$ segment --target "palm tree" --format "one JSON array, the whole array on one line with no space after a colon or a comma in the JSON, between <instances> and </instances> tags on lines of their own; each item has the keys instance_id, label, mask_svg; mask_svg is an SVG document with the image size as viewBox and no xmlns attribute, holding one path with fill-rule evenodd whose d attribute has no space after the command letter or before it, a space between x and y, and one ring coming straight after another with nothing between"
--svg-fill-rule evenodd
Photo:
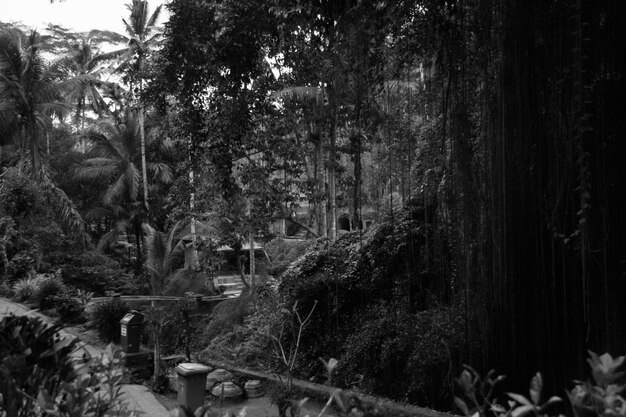
<instances>
[{"instance_id":1,"label":"palm tree","mask_svg":"<svg viewBox=\"0 0 626 417\"><path fill-rule=\"evenodd\" d=\"M119 70L127 71L130 80L131 90L134 94L133 84L137 82L140 97L143 89L143 72L146 56L161 37L161 32L156 26L161 10L161 4L150 14L147 0L134 0L126 6L129 12L128 20L122 19L127 35L118 34L119 38L127 44L125 48L112 52L119 55ZM148 181L146 161L146 151L143 102L139 98L138 115L142 167L143 195L144 208L149 211L148 198Z\"/></svg>"},{"instance_id":2,"label":"palm tree","mask_svg":"<svg viewBox=\"0 0 626 417\"><path fill-rule=\"evenodd\" d=\"M103 203L106 208L111 208L117 205L122 207L129 213L136 213L141 202L139 198L142 185L139 167L142 159L139 134L140 129L139 122L136 112L126 109L124 124L111 119L103 120L92 127L86 134L87 139L94 145L90 152L93 157L85 161L85 165L78 169L75 178L79 180L93 180L105 178L109 179L111 183L105 192L103 198ZM144 164L156 182L163 183L169 183L173 179L170 167L163 163L153 162ZM142 212L132 223L137 241L137 247L140 257L141 253L139 240L142 234L141 224L146 212ZM155 141L156 137L150 136L149 141Z\"/></svg>"},{"instance_id":3,"label":"palm tree","mask_svg":"<svg viewBox=\"0 0 626 417\"><path fill-rule=\"evenodd\" d=\"M109 231L100 237L97 246L98 250L103 251L110 249L115 245L123 244L128 250L128 256L129 262L132 260L131 251L133 244L128 237L135 234L135 244L138 255L141 249L140 242L140 236L137 232L141 226L143 217L143 212L137 204L132 204L127 207L115 204L105 207L97 207L89 211L86 216L87 220L104 221ZM124 235L127 237L126 242L120 241L120 237Z\"/></svg>"},{"instance_id":4,"label":"palm tree","mask_svg":"<svg viewBox=\"0 0 626 417\"><path fill-rule=\"evenodd\" d=\"M120 36L113 32L93 30L88 33L78 34L69 34L62 32L62 36L70 38L65 42L67 51L56 63L64 72L72 77L80 77L82 82L73 85L64 92L69 102L76 103L75 114L75 122L80 124L84 130L85 112L88 102L95 114L110 113L109 107L104 100L102 92L114 89L117 84L102 80L102 77L106 71L105 62L121 56L122 52L116 51L102 54L99 50L98 45L104 42L116 42L120 40Z\"/></svg>"},{"instance_id":5,"label":"palm tree","mask_svg":"<svg viewBox=\"0 0 626 417\"><path fill-rule=\"evenodd\" d=\"M151 278L151 291L152 295L162 295L164 289L167 283L167 279L171 275L176 257L183 249L183 247L180 239L176 239L180 223L177 223L168 234L156 230L147 224L143 224L144 238L144 248L146 252L146 266L150 272Z\"/></svg>"},{"instance_id":6,"label":"palm tree","mask_svg":"<svg viewBox=\"0 0 626 417\"><path fill-rule=\"evenodd\" d=\"M86 160L85 165L78 170L76 178L80 180L91 180L109 176L114 180L105 193L102 203L109 205L116 203L137 201L141 187L141 175L139 167L142 159L139 134L140 128L137 112L127 109L125 115L123 124L111 119L102 120L84 134L95 145L90 152L94 157ZM166 163L150 162L146 164L147 170L158 183L169 183L172 179L172 172ZM148 139L150 143L158 139L151 135Z\"/></svg>"},{"instance_id":7,"label":"palm tree","mask_svg":"<svg viewBox=\"0 0 626 417\"><path fill-rule=\"evenodd\" d=\"M9 29L0 33L0 120L2 131L13 139L17 138L21 148L29 147L31 162L31 170L33 177L42 179L42 166L39 145L41 134L49 128L53 116L62 116L68 111L68 107L63 101L60 93L61 89L73 84L80 82L80 80L59 81L58 74L43 59L40 52L45 45L41 41L40 35L34 30L28 37L18 29Z\"/></svg>"}]
</instances>

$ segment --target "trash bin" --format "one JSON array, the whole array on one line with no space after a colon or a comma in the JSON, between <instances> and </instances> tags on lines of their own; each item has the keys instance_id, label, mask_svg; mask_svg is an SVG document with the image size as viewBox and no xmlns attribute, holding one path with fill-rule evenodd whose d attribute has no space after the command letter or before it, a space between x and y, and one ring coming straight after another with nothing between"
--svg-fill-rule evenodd
<instances>
[{"instance_id":1,"label":"trash bin","mask_svg":"<svg viewBox=\"0 0 626 417\"><path fill-rule=\"evenodd\" d=\"M178 402L179 406L185 406L193 412L204 404L206 380L207 375L209 372L210 368L204 365L196 363L180 363L175 369L178 375Z\"/></svg>"},{"instance_id":2,"label":"trash bin","mask_svg":"<svg viewBox=\"0 0 626 417\"><path fill-rule=\"evenodd\" d=\"M140 313L136 311L132 311L126 314L120 321L120 328L121 336L120 340L123 351L127 353L139 353L140 337L144 320L144 316Z\"/></svg>"}]
</instances>

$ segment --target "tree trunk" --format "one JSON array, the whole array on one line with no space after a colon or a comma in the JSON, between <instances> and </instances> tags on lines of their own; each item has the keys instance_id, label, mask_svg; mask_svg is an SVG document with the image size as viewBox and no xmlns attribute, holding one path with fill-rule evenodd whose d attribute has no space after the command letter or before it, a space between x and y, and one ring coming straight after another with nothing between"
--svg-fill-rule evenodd
<instances>
[{"instance_id":1,"label":"tree trunk","mask_svg":"<svg viewBox=\"0 0 626 417\"><path fill-rule=\"evenodd\" d=\"M196 237L196 222L194 212L195 214L195 203L194 180L194 171L190 170L189 174L189 178L191 190L190 197L190 209L191 215L190 226L190 230L192 242L191 259L191 270L197 270L198 264L198 259Z\"/></svg>"},{"instance_id":2,"label":"tree trunk","mask_svg":"<svg viewBox=\"0 0 626 417\"><path fill-rule=\"evenodd\" d=\"M330 211L329 216L330 217L329 234L331 240L335 240L337 236L337 219L336 196L336 171L337 157L336 152L337 118L337 107L335 95L333 88L329 88L329 98L331 109L331 120L329 136L330 144L328 170L328 180L329 184L328 189L328 196L330 203L329 207Z\"/></svg>"},{"instance_id":3,"label":"tree trunk","mask_svg":"<svg viewBox=\"0 0 626 417\"><path fill-rule=\"evenodd\" d=\"M30 129L30 141L31 163L32 177L36 179L41 179L41 160L39 146L39 139L38 135L37 128L31 124Z\"/></svg>"},{"instance_id":4,"label":"tree trunk","mask_svg":"<svg viewBox=\"0 0 626 417\"><path fill-rule=\"evenodd\" d=\"M140 139L141 153L142 169L143 191L144 207L148 216L149 221L149 212L148 189L147 171L146 162L146 150L145 137L144 114L144 110L143 105L144 104L140 103L139 108L139 127Z\"/></svg>"},{"instance_id":5,"label":"tree trunk","mask_svg":"<svg viewBox=\"0 0 626 417\"><path fill-rule=\"evenodd\" d=\"M361 193L362 169L361 162L362 142L360 132L358 133L354 140L355 140L354 170L353 201L353 230L358 230L362 229L361 216Z\"/></svg>"},{"instance_id":6,"label":"tree trunk","mask_svg":"<svg viewBox=\"0 0 626 417\"><path fill-rule=\"evenodd\" d=\"M324 175L324 163L321 134L316 137L313 141L315 149L315 156L316 162L315 167L316 189L316 195L318 236L327 236L326 197Z\"/></svg>"},{"instance_id":7,"label":"tree trunk","mask_svg":"<svg viewBox=\"0 0 626 417\"><path fill-rule=\"evenodd\" d=\"M254 235L252 231L250 231L249 236L249 246L250 244L249 255L250 277L251 287L255 289L256 281L256 269L255 260L254 239Z\"/></svg>"}]
</instances>

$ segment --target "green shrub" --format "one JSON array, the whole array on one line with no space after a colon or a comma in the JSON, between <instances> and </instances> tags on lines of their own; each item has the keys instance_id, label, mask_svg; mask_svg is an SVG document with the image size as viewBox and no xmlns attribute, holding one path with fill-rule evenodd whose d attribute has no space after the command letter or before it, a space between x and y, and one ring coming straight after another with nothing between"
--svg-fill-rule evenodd
<instances>
[{"instance_id":1,"label":"green shrub","mask_svg":"<svg viewBox=\"0 0 626 417\"><path fill-rule=\"evenodd\" d=\"M31 215L45 210L45 200L40 185L27 176L15 169L8 169L3 177L3 185L0 189L0 200L3 211L9 216L15 219L27 217Z\"/></svg>"},{"instance_id":2,"label":"green shrub","mask_svg":"<svg viewBox=\"0 0 626 417\"><path fill-rule=\"evenodd\" d=\"M18 301L25 302L36 302L42 310L48 309L53 307L50 301L51 298L64 292L65 288L62 281L58 275L54 274L41 274L30 277L22 278L13 284L13 290L14 296Z\"/></svg>"},{"instance_id":3,"label":"green shrub","mask_svg":"<svg viewBox=\"0 0 626 417\"><path fill-rule=\"evenodd\" d=\"M58 275L44 275L40 280L34 296L36 302L38 302L40 310L47 310L55 307L54 302L56 297L64 293L65 287L62 281Z\"/></svg>"},{"instance_id":4,"label":"green shrub","mask_svg":"<svg viewBox=\"0 0 626 417\"><path fill-rule=\"evenodd\" d=\"M65 292L50 297L49 301L53 308L54 307L59 315L62 322L67 323L74 323L82 321L84 318L84 305L76 298Z\"/></svg>"},{"instance_id":5,"label":"green shrub","mask_svg":"<svg viewBox=\"0 0 626 417\"><path fill-rule=\"evenodd\" d=\"M7 415L18 415L17 411L27 403L34 410L34 398L37 398L40 388L45 389L48 393L55 394L59 392L63 383L72 381L75 377L75 372L70 360L70 354L74 349L75 341L59 342L57 336L58 326L49 326L40 319L24 316L18 317L11 315L0 320L0 375L4 376L0 380L1 403L0 409L7 411Z\"/></svg>"},{"instance_id":6,"label":"green shrub","mask_svg":"<svg viewBox=\"0 0 626 417\"><path fill-rule=\"evenodd\" d=\"M243 324L244 317L249 314L250 306L250 297L248 293L242 293L240 297L230 300L223 301L216 305L213 311L213 318L203 333L203 341L209 342L216 337L222 334L233 331L235 326Z\"/></svg>"},{"instance_id":7,"label":"green shrub","mask_svg":"<svg viewBox=\"0 0 626 417\"><path fill-rule=\"evenodd\" d=\"M4 416L37 417L44 415L65 415L93 417L100 417L108 413L112 415L125 415L124 407L120 400L120 389L119 384L122 377L121 352L108 347L104 357L85 357L84 367L76 368L70 354L76 349L77 339L60 338L58 332L60 327L48 325L38 318L25 316L18 317L11 315L0 319L0 401L0 414Z\"/></svg>"},{"instance_id":8,"label":"green shrub","mask_svg":"<svg viewBox=\"0 0 626 417\"><path fill-rule=\"evenodd\" d=\"M32 301L34 298L40 282L42 278L38 276L34 276L30 277L23 278L19 280L13 284L13 291L15 299L21 302L26 301Z\"/></svg>"},{"instance_id":9,"label":"green shrub","mask_svg":"<svg viewBox=\"0 0 626 417\"><path fill-rule=\"evenodd\" d=\"M32 255L29 251L21 251L13 256L10 260L7 267L7 272L11 280L15 280L23 278L34 272L36 268L36 261Z\"/></svg>"},{"instance_id":10,"label":"green shrub","mask_svg":"<svg viewBox=\"0 0 626 417\"><path fill-rule=\"evenodd\" d=\"M5 281L1 282L0 283L0 297L5 297L9 298L13 296L13 291L10 285Z\"/></svg>"},{"instance_id":11,"label":"green shrub","mask_svg":"<svg viewBox=\"0 0 626 417\"><path fill-rule=\"evenodd\" d=\"M107 343L112 342L119 343L120 337L120 321L130 310L129 305L119 300L113 299L113 300L97 303L91 312L90 316L92 325L97 331L100 338Z\"/></svg>"},{"instance_id":12,"label":"green shrub","mask_svg":"<svg viewBox=\"0 0 626 417\"><path fill-rule=\"evenodd\" d=\"M334 379L340 386L348 387L359 378L359 389L398 400L406 399L415 404L428 404L438 409L444 409L450 403L451 395L447 381L449 369L454 365L451 357L461 344L462 328L453 308L442 308L411 314L397 311L394 305L383 303L371 307L366 311L360 311L361 318L351 319L361 324L351 332L342 344L344 351Z\"/></svg>"},{"instance_id":13,"label":"green shrub","mask_svg":"<svg viewBox=\"0 0 626 417\"><path fill-rule=\"evenodd\" d=\"M137 279L132 274L126 273L119 267L111 267L107 265L81 266L74 266L70 265L62 267L62 274L64 282L73 287L84 291L93 292L95 296L104 296L109 291L120 293L127 295L139 294L141 292L139 287L136 283Z\"/></svg>"},{"instance_id":14,"label":"green shrub","mask_svg":"<svg viewBox=\"0 0 626 417\"><path fill-rule=\"evenodd\" d=\"M310 240L301 240L276 238L266 244L264 247L268 255L272 262L272 266L268 270L269 275L279 276L288 268L291 263L304 254L306 250L314 241Z\"/></svg>"}]
</instances>

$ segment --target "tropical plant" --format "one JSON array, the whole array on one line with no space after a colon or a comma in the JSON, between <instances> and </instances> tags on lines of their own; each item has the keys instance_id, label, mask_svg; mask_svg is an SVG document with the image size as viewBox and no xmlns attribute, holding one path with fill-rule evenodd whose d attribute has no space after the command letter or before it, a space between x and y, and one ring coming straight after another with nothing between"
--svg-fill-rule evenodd
<instances>
[{"instance_id":1,"label":"tropical plant","mask_svg":"<svg viewBox=\"0 0 626 417\"><path fill-rule=\"evenodd\" d=\"M39 146L42 135L51 126L52 117L63 117L69 109L62 99L61 90L80 82L80 80L70 80L60 81L54 68L47 64L41 54L45 46L38 32L34 31L26 35L18 29L8 29L0 32L0 118L1 130L10 133L9 137L16 139L21 149L28 146L30 154L31 174L36 178L42 178L42 164Z\"/></svg>"},{"instance_id":2,"label":"tropical plant","mask_svg":"<svg viewBox=\"0 0 626 417\"><path fill-rule=\"evenodd\" d=\"M161 36L161 30L156 26L162 9L160 5L150 15L148 0L133 0L126 6L129 12L128 20L122 19L125 27L126 35L118 34L119 40L126 42L126 47L114 52L119 55L117 71L125 72L131 88L131 94L139 98L138 107L138 120L140 147L143 189L143 204L146 210L149 211L148 190L148 179L146 161L146 145L144 119L144 107L141 97L143 90L143 75L145 60L151 49L155 47ZM139 84L135 92L135 83Z\"/></svg>"},{"instance_id":3,"label":"tropical plant","mask_svg":"<svg viewBox=\"0 0 626 417\"><path fill-rule=\"evenodd\" d=\"M495 370L491 370L484 379L470 366L464 365L465 369L455 381L469 401L469 405L463 398L455 397L454 402L466 417L474 416L483 417L493 415L500 417L520 417L531 413L537 417L551 415L547 412L552 405L561 402L561 398L553 396L542 403L543 379L541 373L537 372L530 381L529 397L514 393L506 393L507 399L498 398L497 386L504 380L505 376L496 374Z\"/></svg>"},{"instance_id":4,"label":"tropical plant","mask_svg":"<svg viewBox=\"0 0 626 417\"><path fill-rule=\"evenodd\" d=\"M74 121L84 129L85 125L85 113L88 103L95 114L110 113L109 105L104 101L103 92L115 90L117 84L102 79L110 71L106 63L120 56L123 52L117 51L104 53L99 51L99 45L106 42L117 42L121 39L116 33L98 30L93 30L87 33L77 34L68 33L56 27L53 31L65 37L65 46L66 52L55 63L68 77L80 77L82 82L68 86L63 92L68 102L76 103Z\"/></svg>"},{"instance_id":5,"label":"tropical plant","mask_svg":"<svg viewBox=\"0 0 626 417\"><path fill-rule=\"evenodd\" d=\"M152 295L161 295L164 289L167 284L167 280L173 271L177 255L184 249L182 242L177 236L180 223L177 223L167 234L156 230L147 224L143 224L144 236L144 247L146 251L146 266L150 272L151 280L151 291Z\"/></svg>"},{"instance_id":6,"label":"tropical plant","mask_svg":"<svg viewBox=\"0 0 626 417\"><path fill-rule=\"evenodd\" d=\"M6 278L8 271L9 260L7 252L7 246L10 240L14 237L16 233L14 220L9 216L4 216L0 218L0 260L2 263L2 275L3 280Z\"/></svg>"},{"instance_id":7,"label":"tropical plant","mask_svg":"<svg viewBox=\"0 0 626 417\"><path fill-rule=\"evenodd\" d=\"M91 324L97 331L101 339L106 342L119 342L120 338L120 321L130 310L130 306L126 303L117 299L113 299L97 303L91 311L90 316Z\"/></svg>"},{"instance_id":8,"label":"tropical plant","mask_svg":"<svg viewBox=\"0 0 626 417\"><path fill-rule=\"evenodd\" d=\"M102 357L90 357L87 353L80 364L75 363L71 355L77 347L77 339L59 337L59 326L47 324L39 318L9 315L0 320L0 401L0 414L4 416L26 417L48 415L71 417L85 416L100 417L112 411L124 416L124 411L120 399L120 382L123 375L123 367L121 359L121 350L109 346Z\"/></svg>"},{"instance_id":9,"label":"tropical plant","mask_svg":"<svg viewBox=\"0 0 626 417\"><path fill-rule=\"evenodd\" d=\"M626 387L624 383L624 372L619 370L624 362L624 356L613 358L608 352L600 356L589 350L590 357L587 361L591 369L593 381L575 381L575 386L567 394L573 409L575 416L579 417L588 415L605 416L626 416L626 401L624 394Z\"/></svg>"},{"instance_id":10,"label":"tropical plant","mask_svg":"<svg viewBox=\"0 0 626 417\"><path fill-rule=\"evenodd\" d=\"M140 195L141 183L141 153L139 133L140 128L137 113L127 108L124 119L120 122L109 118L96 123L85 135L93 144L93 149L89 152L92 158L85 160L85 165L77 170L76 178L80 180L91 180L101 178L109 178L113 180L103 197L104 206L110 206L115 203L129 203L137 201ZM155 180L165 183L171 182L171 171L165 163L148 163L148 168ZM149 140L157 140L154 136Z\"/></svg>"},{"instance_id":11,"label":"tropical plant","mask_svg":"<svg viewBox=\"0 0 626 417\"><path fill-rule=\"evenodd\" d=\"M132 228L136 238L138 256L141 256L140 242L142 234L141 226L146 214L141 205L140 198L140 191L142 187L140 166L142 157L139 133L140 127L136 112L126 108L124 123L120 123L112 119L101 120L87 132L86 136L93 145L89 158L77 171L75 178L85 181L105 178L112 182L103 196L103 208L97 209L91 213L90 217L107 217L113 220L115 224L111 231L101 239L101 246L116 239L119 233L128 228ZM172 179L171 170L167 164L155 162L147 163L147 168L152 175L156 182L169 183ZM156 142L156 137L152 136L148 139Z\"/></svg>"}]
</instances>

